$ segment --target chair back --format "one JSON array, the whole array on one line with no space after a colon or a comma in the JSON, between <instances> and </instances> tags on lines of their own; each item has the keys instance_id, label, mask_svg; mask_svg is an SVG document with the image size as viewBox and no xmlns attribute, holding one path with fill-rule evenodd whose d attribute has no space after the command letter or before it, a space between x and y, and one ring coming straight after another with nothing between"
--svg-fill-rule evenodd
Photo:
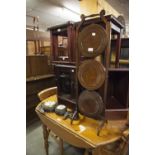
<instances>
[{"instance_id":1,"label":"chair back","mask_svg":"<svg viewBox=\"0 0 155 155\"><path fill-rule=\"evenodd\" d=\"M41 101L53 95L57 94L57 87L51 87L46 89L45 89L38 93L38 96L40 100Z\"/></svg>"}]
</instances>

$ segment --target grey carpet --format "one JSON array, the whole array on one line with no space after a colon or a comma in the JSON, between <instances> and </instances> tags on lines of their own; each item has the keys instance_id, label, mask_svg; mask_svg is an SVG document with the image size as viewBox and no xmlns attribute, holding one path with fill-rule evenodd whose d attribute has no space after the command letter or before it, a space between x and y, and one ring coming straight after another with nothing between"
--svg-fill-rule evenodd
<instances>
[{"instance_id":1,"label":"grey carpet","mask_svg":"<svg viewBox=\"0 0 155 155\"><path fill-rule=\"evenodd\" d=\"M41 122L39 121L36 122L28 126L26 130L27 131L26 136L26 155L45 155L44 145L42 129ZM76 148L66 143L64 143L64 155L83 155L84 151L83 149ZM60 152L59 147L57 143L53 138L49 136L49 155L60 155Z\"/></svg>"}]
</instances>

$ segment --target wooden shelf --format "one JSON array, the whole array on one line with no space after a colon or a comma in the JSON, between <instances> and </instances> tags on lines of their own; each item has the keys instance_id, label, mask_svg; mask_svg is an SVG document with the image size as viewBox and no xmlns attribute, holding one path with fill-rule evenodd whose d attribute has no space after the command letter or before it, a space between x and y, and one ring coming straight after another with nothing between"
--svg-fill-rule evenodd
<instances>
[{"instance_id":1,"label":"wooden shelf","mask_svg":"<svg viewBox=\"0 0 155 155\"><path fill-rule=\"evenodd\" d=\"M62 67L75 69L77 67L69 64L55 64L54 63L55 67Z\"/></svg>"},{"instance_id":2,"label":"wooden shelf","mask_svg":"<svg viewBox=\"0 0 155 155\"><path fill-rule=\"evenodd\" d=\"M119 120L126 119L129 111L129 109L127 108L123 109L106 109L105 114L105 118L108 120Z\"/></svg>"},{"instance_id":3,"label":"wooden shelf","mask_svg":"<svg viewBox=\"0 0 155 155\"><path fill-rule=\"evenodd\" d=\"M120 59L119 62L121 64L129 64L129 60Z\"/></svg>"},{"instance_id":4,"label":"wooden shelf","mask_svg":"<svg viewBox=\"0 0 155 155\"><path fill-rule=\"evenodd\" d=\"M75 99L72 98L70 94L61 94L63 95L59 95L58 98L60 98L60 99L71 103L76 104L76 103Z\"/></svg>"},{"instance_id":5,"label":"wooden shelf","mask_svg":"<svg viewBox=\"0 0 155 155\"><path fill-rule=\"evenodd\" d=\"M125 37L120 39L124 41L125 40L126 41L127 40L128 42L129 38L130 37ZM117 40L112 38L111 41L115 41Z\"/></svg>"},{"instance_id":6,"label":"wooden shelf","mask_svg":"<svg viewBox=\"0 0 155 155\"><path fill-rule=\"evenodd\" d=\"M58 56L59 59L62 59L62 61L67 61L65 60L70 58L68 56Z\"/></svg>"},{"instance_id":7,"label":"wooden shelf","mask_svg":"<svg viewBox=\"0 0 155 155\"><path fill-rule=\"evenodd\" d=\"M123 109L126 108L122 105L120 103L114 96L111 96L108 101L108 102L106 106L107 109Z\"/></svg>"},{"instance_id":8,"label":"wooden shelf","mask_svg":"<svg viewBox=\"0 0 155 155\"><path fill-rule=\"evenodd\" d=\"M124 71L128 72L129 70L129 68L109 68L108 71L113 72L126 72Z\"/></svg>"},{"instance_id":9,"label":"wooden shelf","mask_svg":"<svg viewBox=\"0 0 155 155\"><path fill-rule=\"evenodd\" d=\"M128 65L129 64L129 60L119 59L119 64L127 64ZM113 65L115 62L115 60L112 59L111 62Z\"/></svg>"},{"instance_id":10,"label":"wooden shelf","mask_svg":"<svg viewBox=\"0 0 155 155\"><path fill-rule=\"evenodd\" d=\"M58 46L58 48L62 48L67 49L67 47L65 46Z\"/></svg>"},{"instance_id":11,"label":"wooden shelf","mask_svg":"<svg viewBox=\"0 0 155 155\"><path fill-rule=\"evenodd\" d=\"M47 74L43 75L33 76L26 78L26 82L29 82L38 80L50 78L55 77L55 75L53 74Z\"/></svg>"},{"instance_id":12,"label":"wooden shelf","mask_svg":"<svg viewBox=\"0 0 155 155\"><path fill-rule=\"evenodd\" d=\"M71 64L75 65L75 62L63 61L52 61L53 64Z\"/></svg>"}]
</instances>

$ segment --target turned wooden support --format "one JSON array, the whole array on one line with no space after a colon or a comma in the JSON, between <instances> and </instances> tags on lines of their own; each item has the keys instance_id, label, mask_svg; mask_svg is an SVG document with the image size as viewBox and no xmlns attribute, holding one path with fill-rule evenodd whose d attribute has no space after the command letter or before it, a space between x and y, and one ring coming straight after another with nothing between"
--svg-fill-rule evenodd
<instances>
[{"instance_id":1,"label":"turned wooden support","mask_svg":"<svg viewBox=\"0 0 155 155\"><path fill-rule=\"evenodd\" d=\"M121 150L121 155L126 155L128 153L129 149L129 129L128 129L124 131L122 137L122 141L123 139L124 143Z\"/></svg>"},{"instance_id":2,"label":"turned wooden support","mask_svg":"<svg viewBox=\"0 0 155 155\"><path fill-rule=\"evenodd\" d=\"M103 146L100 146L92 150L92 155L114 155L112 152L108 151L107 152L104 148L103 150ZM116 154L115 153L115 155L116 155ZM117 155L118 155L118 154L117 153Z\"/></svg>"},{"instance_id":3,"label":"turned wooden support","mask_svg":"<svg viewBox=\"0 0 155 155\"><path fill-rule=\"evenodd\" d=\"M48 142L49 131L50 132L48 129L46 125L42 125L43 131L44 141L44 145L46 153L46 155L48 155L49 151L48 150L49 145Z\"/></svg>"},{"instance_id":4,"label":"turned wooden support","mask_svg":"<svg viewBox=\"0 0 155 155\"><path fill-rule=\"evenodd\" d=\"M84 155L89 155L89 152L87 148L84 153Z\"/></svg>"},{"instance_id":5,"label":"turned wooden support","mask_svg":"<svg viewBox=\"0 0 155 155\"><path fill-rule=\"evenodd\" d=\"M63 139L59 138L59 142L60 150L60 154L63 155Z\"/></svg>"},{"instance_id":6,"label":"turned wooden support","mask_svg":"<svg viewBox=\"0 0 155 155\"><path fill-rule=\"evenodd\" d=\"M92 155L102 155L100 153L100 149L98 148L96 148L92 150Z\"/></svg>"}]
</instances>

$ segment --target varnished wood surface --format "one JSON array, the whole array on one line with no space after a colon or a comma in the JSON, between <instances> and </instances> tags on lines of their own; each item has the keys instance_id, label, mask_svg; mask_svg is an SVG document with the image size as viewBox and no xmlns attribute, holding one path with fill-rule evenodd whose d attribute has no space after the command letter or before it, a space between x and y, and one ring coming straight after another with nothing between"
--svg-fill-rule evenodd
<instances>
[{"instance_id":1,"label":"varnished wood surface","mask_svg":"<svg viewBox=\"0 0 155 155\"><path fill-rule=\"evenodd\" d=\"M42 101L47 98L53 95L57 94L57 87L49 87L51 88L47 88L38 93L38 98L39 96L40 101Z\"/></svg>"},{"instance_id":2,"label":"varnished wood surface","mask_svg":"<svg viewBox=\"0 0 155 155\"><path fill-rule=\"evenodd\" d=\"M37 96L38 93L42 90L46 88L48 88L54 86L55 86L55 77L52 75L42 75L44 76L40 76L34 77L37 79L31 79L27 80L26 85L26 120L27 124L31 123L34 119L38 119L38 118L35 112L35 107L37 106L38 102L40 102L38 97Z\"/></svg>"},{"instance_id":3,"label":"varnished wood surface","mask_svg":"<svg viewBox=\"0 0 155 155\"><path fill-rule=\"evenodd\" d=\"M78 79L81 85L85 88L89 90L95 90L100 88L103 84L105 80L105 76L106 72L105 67L99 62L95 60L89 60L91 59L83 61L79 67L78 72Z\"/></svg>"},{"instance_id":4,"label":"varnished wood surface","mask_svg":"<svg viewBox=\"0 0 155 155\"><path fill-rule=\"evenodd\" d=\"M33 55L31 56L26 56L26 62L27 62L26 66L27 70L26 68L27 73L26 75L27 79L28 77L41 75L50 74L51 72L50 64L49 66L48 63L48 57L44 55Z\"/></svg>"},{"instance_id":5,"label":"varnished wood surface","mask_svg":"<svg viewBox=\"0 0 155 155\"><path fill-rule=\"evenodd\" d=\"M43 124L42 126L43 130L44 143L44 147L45 149L46 155L48 155L49 152L48 147L49 147L48 140L49 132L46 125Z\"/></svg>"},{"instance_id":6,"label":"varnished wood surface","mask_svg":"<svg viewBox=\"0 0 155 155\"><path fill-rule=\"evenodd\" d=\"M27 28L26 33L26 40L29 40L27 41L32 40L34 41L38 39L39 40L50 41L50 33L48 32L35 31L29 30Z\"/></svg>"},{"instance_id":7,"label":"varnished wood surface","mask_svg":"<svg viewBox=\"0 0 155 155\"><path fill-rule=\"evenodd\" d=\"M56 75L52 74L47 74L43 75L33 76L26 78L26 82L29 82L43 79L50 78L54 77Z\"/></svg>"},{"instance_id":8,"label":"varnished wood surface","mask_svg":"<svg viewBox=\"0 0 155 155\"><path fill-rule=\"evenodd\" d=\"M108 71L115 72L126 72L124 71L129 72L129 68L109 68Z\"/></svg>"},{"instance_id":9,"label":"varnished wood surface","mask_svg":"<svg viewBox=\"0 0 155 155\"><path fill-rule=\"evenodd\" d=\"M45 113L43 114L36 109L36 111L43 123L60 137L66 141L78 147L89 148L95 148L101 145L105 145L116 141L120 139L124 130L125 130L126 126L126 120L118 121L120 120L114 121L108 121L108 122L101 131L100 136L97 136L96 131L97 128L100 122L93 119L85 117L85 119L81 114L80 118L80 121L74 121L72 126L70 123L71 120L68 119L64 121L62 116L59 116L54 113ZM48 101L57 100L57 96L55 95L51 97L50 97L43 101Z\"/></svg>"}]
</instances>

